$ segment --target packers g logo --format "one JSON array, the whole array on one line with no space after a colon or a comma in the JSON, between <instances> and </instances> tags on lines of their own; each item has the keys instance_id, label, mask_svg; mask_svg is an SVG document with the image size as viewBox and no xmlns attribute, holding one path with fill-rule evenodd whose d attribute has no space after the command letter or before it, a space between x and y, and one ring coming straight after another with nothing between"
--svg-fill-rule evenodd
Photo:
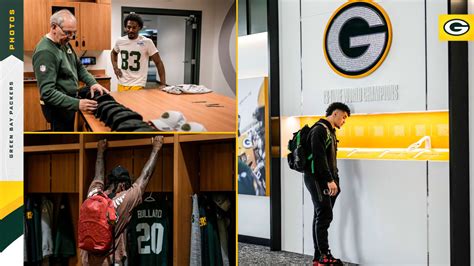
<instances>
[{"instance_id":1,"label":"packers g logo","mask_svg":"<svg viewBox=\"0 0 474 266\"><path fill-rule=\"evenodd\" d=\"M324 52L326 60L332 69L339 75L350 78L359 78L364 77L370 74L380 66L387 55L390 48L392 36L392 30L389 18L385 11L377 4L369 0L354 0L344 4L335 11L326 27L324 38Z\"/></svg>"},{"instance_id":2,"label":"packers g logo","mask_svg":"<svg viewBox=\"0 0 474 266\"><path fill-rule=\"evenodd\" d=\"M247 149L248 149L250 148L254 146L253 145L252 141L250 137L248 137L244 139L242 143L242 146Z\"/></svg>"},{"instance_id":3,"label":"packers g logo","mask_svg":"<svg viewBox=\"0 0 474 266\"><path fill-rule=\"evenodd\" d=\"M452 14L447 15L439 15L439 39L445 41L465 41L474 40L474 32L471 28L474 24L474 15Z\"/></svg>"},{"instance_id":4,"label":"packers g logo","mask_svg":"<svg viewBox=\"0 0 474 266\"><path fill-rule=\"evenodd\" d=\"M443 28L445 32L451 35L455 36L459 36L464 34L468 32L470 28L469 24L465 21L461 19L451 19L445 23Z\"/></svg>"}]
</instances>

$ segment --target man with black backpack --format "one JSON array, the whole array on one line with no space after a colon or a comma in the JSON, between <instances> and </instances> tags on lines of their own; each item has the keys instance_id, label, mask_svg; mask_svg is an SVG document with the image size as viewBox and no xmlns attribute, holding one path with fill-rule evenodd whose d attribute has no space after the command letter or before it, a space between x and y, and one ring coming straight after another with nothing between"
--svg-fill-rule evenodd
<instances>
[{"instance_id":1,"label":"man with black backpack","mask_svg":"<svg viewBox=\"0 0 474 266\"><path fill-rule=\"evenodd\" d=\"M307 188L311 195L314 207L313 228L313 240L315 252L314 253L313 265L342 265L341 261L332 256L329 249L328 238L328 229L333 218L333 213L332 209L337 197L340 192L336 153L337 151L337 141L335 133L335 128L339 129L344 125L346 118L350 116L350 110L348 106L343 103L336 102L329 105L326 111L326 118L322 118L311 127L306 140L307 150L312 156L310 161L306 164L304 174L304 181Z\"/></svg>"},{"instance_id":2,"label":"man with black backpack","mask_svg":"<svg viewBox=\"0 0 474 266\"><path fill-rule=\"evenodd\" d=\"M95 172L95 176L89 188L87 198L82 205L80 210L78 230L78 240L81 251L82 264L86 266L89 265L123 265L123 260L126 255L126 245L123 232L130 221L133 209L141 203L143 194L148 183L151 177L157 161L158 153L162 146L163 142L163 136L156 136L152 138L152 152L140 175L133 184L129 174L127 170L120 166L115 167L107 178L107 185L104 186L105 179L104 174L104 152L107 146L106 140L99 140Z\"/></svg>"}]
</instances>

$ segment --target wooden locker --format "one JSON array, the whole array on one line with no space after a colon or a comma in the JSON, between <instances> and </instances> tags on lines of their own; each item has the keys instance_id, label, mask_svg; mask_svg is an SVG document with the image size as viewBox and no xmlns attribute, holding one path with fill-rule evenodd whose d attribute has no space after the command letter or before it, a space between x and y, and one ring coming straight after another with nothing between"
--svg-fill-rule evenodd
<instances>
[{"instance_id":1,"label":"wooden locker","mask_svg":"<svg viewBox=\"0 0 474 266\"><path fill-rule=\"evenodd\" d=\"M158 160L155 167L154 171L147 186L146 191L159 192L163 191L163 153L164 152L160 151L158 156ZM133 150L134 154L133 167L133 175L136 180L140 175L144 166L148 160L151 152L151 147L140 147Z\"/></svg>"},{"instance_id":2,"label":"wooden locker","mask_svg":"<svg viewBox=\"0 0 474 266\"><path fill-rule=\"evenodd\" d=\"M26 191L30 193L33 192L50 192L51 176L51 169L50 165L51 161L51 154L25 154L25 184L27 187Z\"/></svg>"},{"instance_id":3,"label":"wooden locker","mask_svg":"<svg viewBox=\"0 0 474 266\"><path fill-rule=\"evenodd\" d=\"M235 166L235 143L231 142L227 142L223 143L219 142L220 143L205 143L200 146L200 191L233 191L234 186Z\"/></svg>"},{"instance_id":4,"label":"wooden locker","mask_svg":"<svg viewBox=\"0 0 474 266\"><path fill-rule=\"evenodd\" d=\"M116 148L112 149L108 148L105 154L105 176L106 176L111 173L112 169L119 165L120 165L129 171L130 174L133 174L133 153L131 148ZM95 164L93 166L95 169Z\"/></svg>"},{"instance_id":5,"label":"wooden locker","mask_svg":"<svg viewBox=\"0 0 474 266\"><path fill-rule=\"evenodd\" d=\"M78 153L53 153L51 159L51 176L52 180L51 185L51 192L58 192L62 193L67 192L67 193L78 192Z\"/></svg>"}]
</instances>

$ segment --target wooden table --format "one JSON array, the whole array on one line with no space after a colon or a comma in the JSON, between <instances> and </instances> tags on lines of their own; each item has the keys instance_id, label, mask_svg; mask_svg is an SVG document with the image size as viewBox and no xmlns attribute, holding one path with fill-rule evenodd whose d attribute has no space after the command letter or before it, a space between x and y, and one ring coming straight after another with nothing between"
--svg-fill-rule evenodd
<instances>
[{"instance_id":1,"label":"wooden table","mask_svg":"<svg viewBox=\"0 0 474 266\"><path fill-rule=\"evenodd\" d=\"M164 111L178 111L182 112L188 122L197 122L202 124L206 128L208 132L236 132L236 100L213 92L204 94L186 94L176 95L167 93L157 89L143 89L138 91L114 92L110 92L116 101L136 112L142 115L144 121L157 120ZM109 132L112 130L98 119L95 118L93 114L85 112L80 112L88 129L94 132ZM208 107L207 104L218 104L223 107Z\"/></svg>"}]
</instances>

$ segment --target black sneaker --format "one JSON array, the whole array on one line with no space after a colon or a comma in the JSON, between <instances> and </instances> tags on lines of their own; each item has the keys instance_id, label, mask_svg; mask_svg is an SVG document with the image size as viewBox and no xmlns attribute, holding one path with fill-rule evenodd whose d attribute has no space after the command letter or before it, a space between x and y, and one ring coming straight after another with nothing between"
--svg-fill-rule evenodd
<instances>
[{"instance_id":1,"label":"black sneaker","mask_svg":"<svg viewBox=\"0 0 474 266\"><path fill-rule=\"evenodd\" d=\"M343 264L341 260L333 257L329 249L327 253L328 254L321 254L321 255L318 262L320 266L342 266Z\"/></svg>"}]
</instances>

